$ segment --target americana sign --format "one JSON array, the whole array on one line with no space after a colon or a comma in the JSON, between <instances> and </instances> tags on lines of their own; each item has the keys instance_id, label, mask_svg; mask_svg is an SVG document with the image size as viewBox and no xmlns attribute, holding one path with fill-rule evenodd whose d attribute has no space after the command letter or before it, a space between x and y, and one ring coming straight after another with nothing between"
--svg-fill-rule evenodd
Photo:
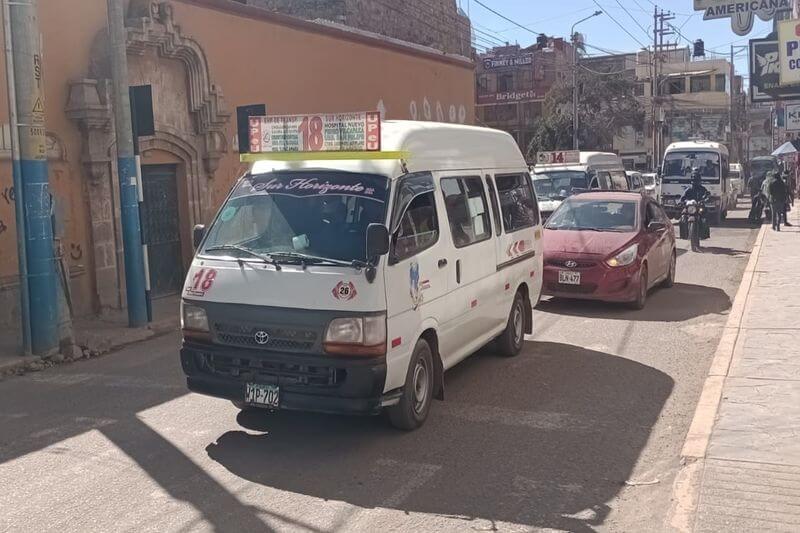
<instances>
[{"instance_id":1,"label":"americana sign","mask_svg":"<svg viewBox=\"0 0 800 533\"><path fill-rule=\"evenodd\" d=\"M703 20L709 20L727 18L731 18L731 26L734 32L739 35L747 35L752 29L755 15L765 21L773 19L777 11L792 10L792 0L694 0L694 11L703 11Z\"/></svg>"}]
</instances>

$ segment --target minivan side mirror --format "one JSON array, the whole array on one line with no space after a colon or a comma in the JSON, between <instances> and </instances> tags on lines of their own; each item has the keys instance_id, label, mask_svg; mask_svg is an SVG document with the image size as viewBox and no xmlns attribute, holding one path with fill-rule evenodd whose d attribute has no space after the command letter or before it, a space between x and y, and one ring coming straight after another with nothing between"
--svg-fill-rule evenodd
<instances>
[{"instance_id":1,"label":"minivan side mirror","mask_svg":"<svg viewBox=\"0 0 800 533\"><path fill-rule=\"evenodd\" d=\"M198 248L204 237L206 232L206 227L202 224L196 224L193 229L193 246L195 250Z\"/></svg>"},{"instance_id":2,"label":"minivan side mirror","mask_svg":"<svg viewBox=\"0 0 800 533\"><path fill-rule=\"evenodd\" d=\"M366 241L366 245L367 257L370 259L388 254L390 247L390 241L389 230L385 225L377 223L372 223L367 226Z\"/></svg>"}]
</instances>

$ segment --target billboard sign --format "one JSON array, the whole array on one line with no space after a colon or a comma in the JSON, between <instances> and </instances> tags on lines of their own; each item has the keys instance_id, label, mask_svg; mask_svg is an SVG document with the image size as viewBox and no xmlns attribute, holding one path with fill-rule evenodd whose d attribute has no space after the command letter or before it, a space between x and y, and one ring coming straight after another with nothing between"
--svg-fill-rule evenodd
<instances>
[{"instance_id":1,"label":"billboard sign","mask_svg":"<svg viewBox=\"0 0 800 533\"><path fill-rule=\"evenodd\" d=\"M788 104L784 106L785 126L786 131L795 132L800 132L800 104Z\"/></svg>"},{"instance_id":2,"label":"billboard sign","mask_svg":"<svg viewBox=\"0 0 800 533\"><path fill-rule=\"evenodd\" d=\"M492 57L487 57L482 60L484 69L489 70L511 67L530 65L533 63L533 54L529 53L523 54Z\"/></svg>"},{"instance_id":3,"label":"billboard sign","mask_svg":"<svg viewBox=\"0 0 800 533\"><path fill-rule=\"evenodd\" d=\"M749 41L750 47L750 97L752 102L767 102L800 97L800 87L780 87L780 57L778 41L773 39L753 39Z\"/></svg>"},{"instance_id":4,"label":"billboard sign","mask_svg":"<svg viewBox=\"0 0 800 533\"><path fill-rule=\"evenodd\" d=\"M500 92L484 94L478 94L477 98L478 104L491 104L514 103L535 100L544 98L544 96L540 94L534 89L529 90Z\"/></svg>"},{"instance_id":5,"label":"billboard sign","mask_svg":"<svg viewBox=\"0 0 800 533\"><path fill-rule=\"evenodd\" d=\"M779 56L780 62L780 85L782 86L800 83L800 20L782 20L778 25Z\"/></svg>"},{"instance_id":6,"label":"billboard sign","mask_svg":"<svg viewBox=\"0 0 800 533\"><path fill-rule=\"evenodd\" d=\"M249 143L250 153L275 152L357 151L380 151L380 111L347 113L306 115L263 116L250 116L249 121Z\"/></svg>"},{"instance_id":7,"label":"billboard sign","mask_svg":"<svg viewBox=\"0 0 800 533\"><path fill-rule=\"evenodd\" d=\"M733 31L738 35L747 35L752 29L755 15L765 21L770 20L775 17L776 12L784 10L791 10L793 6L792 0L694 0L694 11L703 11L703 20L730 18Z\"/></svg>"}]
</instances>

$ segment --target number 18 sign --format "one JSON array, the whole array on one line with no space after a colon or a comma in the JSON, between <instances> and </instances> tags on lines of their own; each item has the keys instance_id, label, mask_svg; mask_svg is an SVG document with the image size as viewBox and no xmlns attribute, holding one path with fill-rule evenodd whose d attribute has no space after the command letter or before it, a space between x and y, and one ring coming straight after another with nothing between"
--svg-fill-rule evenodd
<instances>
[{"instance_id":1,"label":"number 18 sign","mask_svg":"<svg viewBox=\"0 0 800 533\"><path fill-rule=\"evenodd\" d=\"M266 116L249 117L249 144L251 153L272 152L344 151L380 151L380 111L334 114Z\"/></svg>"}]
</instances>

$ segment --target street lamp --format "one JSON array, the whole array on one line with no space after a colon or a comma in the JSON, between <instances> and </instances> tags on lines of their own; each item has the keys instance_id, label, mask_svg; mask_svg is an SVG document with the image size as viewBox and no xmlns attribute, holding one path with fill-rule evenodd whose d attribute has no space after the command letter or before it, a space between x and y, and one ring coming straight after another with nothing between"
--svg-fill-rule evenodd
<instances>
[{"instance_id":1,"label":"street lamp","mask_svg":"<svg viewBox=\"0 0 800 533\"><path fill-rule=\"evenodd\" d=\"M577 40L575 32L575 27L579 24L594 17L601 15L604 12L599 10L590 15L578 21L573 24L570 32L573 48L573 74L572 101L573 115L573 150L578 150L578 127L579 123L578 116L578 100L577 77L578 65L577 44Z\"/></svg>"}]
</instances>

